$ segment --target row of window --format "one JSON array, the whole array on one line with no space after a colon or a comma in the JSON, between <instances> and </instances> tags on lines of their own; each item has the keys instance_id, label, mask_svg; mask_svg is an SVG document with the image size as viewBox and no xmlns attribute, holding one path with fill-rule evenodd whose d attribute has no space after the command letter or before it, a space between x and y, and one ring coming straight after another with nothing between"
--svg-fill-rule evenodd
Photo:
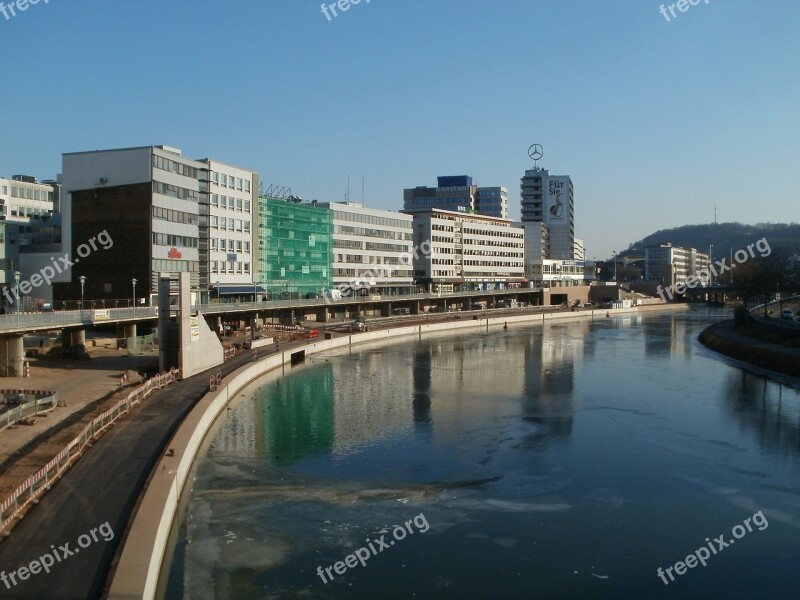
<instances>
[{"instance_id":1,"label":"row of window","mask_svg":"<svg viewBox=\"0 0 800 600\"><path fill-rule=\"evenodd\" d=\"M493 237L508 237L522 240L525 234L521 231L508 228L508 230L492 230L488 231L484 229L476 229L465 227L462 233L469 235L490 235Z\"/></svg>"},{"instance_id":2,"label":"row of window","mask_svg":"<svg viewBox=\"0 0 800 600\"><path fill-rule=\"evenodd\" d=\"M166 209L154 206L152 209L153 218L164 220L171 222L193 225L198 225L199 219L198 215L170 209Z\"/></svg>"},{"instance_id":3,"label":"row of window","mask_svg":"<svg viewBox=\"0 0 800 600\"><path fill-rule=\"evenodd\" d=\"M154 155L153 158L153 166L158 169L174 173L194 179L199 179L199 175L204 171L195 167L160 156Z\"/></svg>"},{"instance_id":4,"label":"row of window","mask_svg":"<svg viewBox=\"0 0 800 600\"><path fill-rule=\"evenodd\" d=\"M393 227L401 229L409 228L410 223L410 219L405 220L387 217L382 217L359 213L344 212L334 209L333 219L339 221L345 221L353 223L361 223L375 225L385 227Z\"/></svg>"},{"instance_id":5,"label":"row of window","mask_svg":"<svg viewBox=\"0 0 800 600\"><path fill-rule=\"evenodd\" d=\"M211 273L230 274L250 274L251 267L251 263L249 262L215 261L210 261Z\"/></svg>"},{"instance_id":6,"label":"row of window","mask_svg":"<svg viewBox=\"0 0 800 600\"><path fill-rule=\"evenodd\" d=\"M240 212L251 213L251 201L240 198L230 197L224 195L220 196L219 194L211 194L211 206L231 210L236 210Z\"/></svg>"},{"instance_id":7,"label":"row of window","mask_svg":"<svg viewBox=\"0 0 800 600\"><path fill-rule=\"evenodd\" d=\"M211 182L216 185L247 192L251 192L251 182L250 180L212 171L211 174Z\"/></svg>"},{"instance_id":8,"label":"row of window","mask_svg":"<svg viewBox=\"0 0 800 600\"><path fill-rule=\"evenodd\" d=\"M191 237L168 234L156 233L152 233L153 244L157 245L175 247L197 248L199 240Z\"/></svg>"},{"instance_id":9,"label":"row of window","mask_svg":"<svg viewBox=\"0 0 800 600\"><path fill-rule=\"evenodd\" d=\"M345 235L351 235L363 237L368 237L385 239L406 240L411 240L411 232L394 231L339 225L334 225L334 233Z\"/></svg>"},{"instance_id":10,"label":"row of window","mask_svg":"<svg viewBox=\"0 0 800 600\"><path fill-rule=\"evenodd\" d=\"M53 192L21 186L11 185L11 197L16 198L40 201L53 201ZM8 195L9 186L3 184L2 189L2 195Z\"/></svg>"},{"instance_id":11,"label":"row of window","mask_svg":"<svg viewBox=\"0 0 800 600\"><path fill-rule=\"evenodd\" d=\"M249 241L220 239L212 238L210 246L212 251L245 253L246 254L250 254L250 250L251 246Z\"/></svg>"},{"instance_id":12,"label":"row of window","mask_svg":"<svg viewBox=\"0 0 800 600\"><path fill-rule=\"evenodd\" d=\"M153 181L153 192L159 194L166 196L195 202L199 202L201 198L201 192L157 181Z\"/></svg>"},{"instance_id":13,"label":"row of window","mask_svg":"<svg viewBox=\"0 0 800 600\"><path fill-rule=\"evenodd\" d=\"M238 219L223 217L218 217L215 215L210 216L210 225L212 228L239 232L250 233L251 229L251 222Z\"/></svg>"}]
</instances>

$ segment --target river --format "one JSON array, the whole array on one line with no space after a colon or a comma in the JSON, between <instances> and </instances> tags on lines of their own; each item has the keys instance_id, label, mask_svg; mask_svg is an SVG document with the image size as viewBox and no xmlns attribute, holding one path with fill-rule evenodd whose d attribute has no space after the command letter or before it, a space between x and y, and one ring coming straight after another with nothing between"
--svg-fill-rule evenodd
<instances>
[{"instance_id":1,"label":"river","mask_svg":"<svg viewBox=\"0 0 800 600\"><path fill-rule=\"evenodd\" d=\"M653 313L540 325L517 325L505 331L440 334L348 349L312 357L283 376L271 375L245 389L210 434L184 507L165 595L169 600L321 598L385 599L662 598L797 598L800 580L800 394L791 381L768 378L719 357L695 341L703 327L726 313L703 308L677 313Z\"/></svg>"}]
</instances>

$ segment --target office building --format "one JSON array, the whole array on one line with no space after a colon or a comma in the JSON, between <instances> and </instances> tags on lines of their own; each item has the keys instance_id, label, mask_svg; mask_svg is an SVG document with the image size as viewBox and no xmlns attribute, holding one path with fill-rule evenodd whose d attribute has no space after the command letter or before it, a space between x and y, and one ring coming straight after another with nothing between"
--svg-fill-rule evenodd
<instances>
[{"instance_id":1,"label":"office building","mask_svg":"<svg viewBox=\"0 0 800 600\"><path fill-rule=\"evenodd\" d=\"M433 188L422 186L404 190L404 207L403 212L410 214L418 212L425 212L435 209L477 214L504 219L508 219L508 210L507 189L503 187L478 187L473 182L473 178L469 176L443 176L437 178L437 187Z\"/></svg>"},{"instance_id":2,"label":"office building","mask_svg":"<svg viewBox=\"0 0 800 600\"><path fill-rule=\"evenodd\" d=\"M536 222L544 223L549 229L548 255L550 259L574 260L574 239L574 192L571 177L550 175L547 169L535 167L526 171L521 180L521 219L523 223Z\"/></svg>"},{"instance_id":3,"label":"office building","mask_svg":"<svg viewBox=\"0 0 800 600\"><path fill-rule=\"evenodd\" d=\"M74 257L79 246L103 230L113 239L113 248L93 252L77 265L65 271L55 288L56 299L76 299L81 294L78 276L86 276L85 298L103 301L108 306L122 305L135 294L136 304L149 304L157 291L159 273L170 273L177 291L178 272L189 272L193 303L207 303L220 279L220 262L225 263L225 285L253 286L252 234L253 210L252 192L259 186L256 173L207 159L195 160L184 157L179 149L166 146L146 146L107 150L63 154L62 193L63 249ZM211 188L216 194L230 198L225 207L214 207L217 227L211 228ZM233 229L227 224L224 232L219 228L223 215L233 220ZM216 243L215 259L216 273L211 272L211 248ZM251 254L244 253L244 241L250 239ZM244 202L249 196L251 214L246 214ZM220 242L225 239L225 254L220 256ZM245 232L245 223L249 223L250 233ZM234 252L227 252L232 241ZM249 181L249 193L245 188L245 181ZM241 240L242 253L236 251ZM216 172L218 183L211 182Z\"/></svg>"},{"instance_id":4,"label":"office building","mask_svg":"<svg viewBox=\"0 0 800 600\"><path fill-rule=\"evenodd\" d=\"M3 272L3 279L0 286L5 285L11 290L15 288L15 272L20 272L20 280L25 280L31 275L39 272L42 266L50 262L49 257L59 253L61 238L60 218L57 212L60 195L60 185L52 181L40 182L34 177L25 175L15 175L10 179L0 178L0 262ZM0 296L0 304L7 312L19 308L26 311L40 309L52 303L52 288L48 285L38 285L24 293L24 289L19 291L20 299L18 303L13 294ZM48 255L43 260L41 254Z\"/></svg>"},{"instance_id":5,"label":"office building","mask_svg":"<svg viewBox=\"0 0 800 600\"><path fill-rule=\"evenodd\" d=\"M259 194L258 256L258 281L266 291L266 299L295 299L318 296L325 289L331 288L332 212L316 202L304 202L295 195L281 198Z\"/></svg>"},{"instance_id":6,"label":"office building","mask_svg":"<svg viewBox=\"0 0 800 600\"><path fill-rule=\"evenodd\" d=\"M645 250L645 280L666 286L686 282L689 276L700 278L704 283L708 283L709 273L709 255L694 248L675 247L668 243L648 246Z\"/></svg>"},{"instance_id":7,"label":"office building","mask_svg":"<svg viewBox=\"0 0 800 600\"><path fill-rule=\"evenodd\" d=\"M330 209L332 221L332 287L363 295L374 293L392 295L409 293L413 284L412 245L412 215L368 208L353 202L339 203L323 203L319 205Z\"/></svg>"},{"instance_id":8,"label":"office building","mask_svg":"<svg viewBox=\"0 0 800 600\"><path fill-rule=\"evenodd\" d=\"M524 281L524 230L508 220L459 212L434 209L428 212L421 212L413 214L414 272L415 282L434 291L455 291L501 289L513 285L521 285Z\"/></svg>"}]
</instances>

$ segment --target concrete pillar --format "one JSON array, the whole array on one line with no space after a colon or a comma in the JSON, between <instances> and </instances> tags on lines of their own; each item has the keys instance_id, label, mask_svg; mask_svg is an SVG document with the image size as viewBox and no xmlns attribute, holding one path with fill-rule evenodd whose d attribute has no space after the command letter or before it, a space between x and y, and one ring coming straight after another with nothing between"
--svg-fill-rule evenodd
<instances>
[{"instance_id":1,"label":"concrete pillar","mask_svg":"<svg viewBox=\"0 0 800 600\"><path fill-rule=\"evenodd\" d=\"M0 337L0 366L3 376L10 377L23 377L24 354L23 338L20 334Z\"/></svg>"},{"instance_id":2,"label":"concrete pillar","mask_svg":"<svg viewBox=\"0 0 800 600\"><path fill-rule=\"evenodd\" d=\"M85 344L85 330L72 330L64 329L62 332L62 347L66 348L80 344Z\"/></svg>"},{"instance_id":3,"label":"concrete pillar","mask_svg":"<svg viewBox=\"0 0 800 600\"><path fill-rule=\"evenodd\" d=\"M158 314L159 346L159 371L164 372L174 366L178 366L170 355L170 347L177 345L175 341L170 339L170 323L171 319L170 310L170 276L167 274L161 274L159 279L158 296L158 306L159 310Z\"/></svg>"},{"instance_id":4,"label":"concrete pillar","mask_svg":"<svg viewBox=\"0 0 800 600\"><path fill-rule=\"evenodd\" d=\"M124 332L123 334L126 339L137 336L137 323L132 323L130 324L125 324L124 328Z\"/></svg>"}]
</instances>

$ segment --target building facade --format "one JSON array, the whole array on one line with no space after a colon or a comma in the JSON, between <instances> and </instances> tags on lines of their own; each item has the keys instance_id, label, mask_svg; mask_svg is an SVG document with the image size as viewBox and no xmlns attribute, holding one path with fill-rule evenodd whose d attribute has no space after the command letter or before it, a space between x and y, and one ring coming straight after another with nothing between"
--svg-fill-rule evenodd
<instances>
[{"instance_id":1,"label":"building facade","mask_svg":"<svg viewBox=\"0 0 800 600\"><path fill-rule=\"evenodd\" d=\"M685 283L689 276L699 278L706 285L709 281L709 255L694 248L675 247L668 243L649 246L645 249L645 280L665 285L674 285L678 283Z\"/></svg>"},{"instance_id":2,"label":"building facade","mask_svg":"<svg viewBox=\"0 0 800 600\"><path fill-rule=\"evenodd\" d=\"M523 223L534 222L544 223L549 229L548 257L552 259L574 260L574 189L570 176L552 176L547 169L536 167L526 171L521 180L521 219Z\"/></svg>"},{"instance_id":3,"label":"building facade","mask_svg":"<svg viewBox=\"0 0 800 600\"><path fill-rule=\"evenodd\" d=\"M125 301L135 291L137 304L149 304L158 290L158 278L161 273L171 273L176 291L179 272L189 272L193 302L207 303L213 295L212 291L220 278L220 263L224 264L226 282L253 286L253 267L252 194L258 178L255 173L208 159L194 160L183 156L179 149L166 146L147 146L130 148L63 154L62 193L64 250L74 256L77 248L91 236L105 229L113 237L115 250L92 254L81 261L81 274L72 268L62 273L55 293L65 299L75 299L79 293L78 276L86 276L86 297L110 302ZM233 198L231 208L214 207L217 226L211 236L211 187L216 194ZM235 177L233 186L221 186L222 175ZM211 247L215 242L217 250L213 261L218 273L212 273ZM244 213L244 202L249 193L251 214ZM221 239L226 239L224 256L219 256ZM250 255L244 252L244 240L250 240ZM222 215L227 215L224 234L220 228ZM217 173L218 183L212 185L212 173ZM245 222L250 222L250 233L244 232ZM113 269L107 264L112 257L108 252L114 255ZM227 219L233 219L233 229L228 228ZM232 241L234 253L226 252ZM250 191L245 191L245 181L249 181ZM235 253L241 241L242 254Z\"/></svg>"},{"instance_id":4,"label":"building facade","mask_svg":"<svg viewBox=\"0 0 800 600\"><path fill-rule=\"evenodd\" d=\"M474 213L504 219L508 219L508 210L507 189L503 187L479 187L474 185L472 176L442 176L437 178L437 188L421 186L404 190L404 207L403 212L411 214L418 212L427 212L434 209L468 213Z\"/></svg>"},{"instance_id":5,"label":"building facade","mask_svg":"<svg viewBox=\"0 0 800 600\"><path fill-rule=\"evenodd\" d=\"M595 280L595 265L594 261L574 260L538 259L525 262L525 272L531 287L542 288L567 287L585 285Z\"/></svg>"},{"instance_id":6,"label":"building facade","mask_svg":"<svg viewBox=\"0 0 800 600\"><path fill-rule=\"evenodd\" d=\"M258 174L250 171L211 159L203 159L209 171L209 275L213 298L220 301L238 299L251 300L264 290L258 290L258 206Z\"/></svg>"},{"instance_id":7,"label":"building facade","mask_svg":"<svg viewBox=\"0 0 800 600\"><path fill-rule=\"evenodd\" d=\"M258 222L258 281L265 291L266 299L298 299L306 297L315 297L332 286L332 222L330 210L315 203L306 203L295 197L281 198L259 195Z\"/></svg>"},{"instance_id":8,"label":"building facade","mask_svg":"<svg viewBox=\"0 0 800 600\"><path fill-rule=\"evenodd\" d=\"M413 284L412 243L412 231L413 217L406 214L368 208L352 202L319 204L331 210L332 228L332 285L344 292L365 295L372 293L391 295L408 293Z\"/></svg>"},{"instance_id":9,"label":"building facade","mask_svg":"<svg viewBox=\"0 0 800 600\"><path fill-rule=\"evenodd\" d=\"M434 291L455 291L501 289L511 284L520 286L524 281L524 229L514 226L510 220L435 209L425 213L420 212L413 215L414 271L414 281Z\"/></svg>"},{"instance_id":10,"label":"building facade","mask_svg":"<svg viewBox=\"0 0 800 600\"><path fill-rule=\"evenodd\" d=\"M0 178L0 262L3 272L2 284L12 290L15 285L15 272L19 272L23 280L39 270L38 260L32 256L42 250L49 255L59 254L61 239L60 217L57 212L61 186L54 182L39 182L34 176L16 175L10 179ZM6 311L20 307L24 310L34 310L52 302L52 288L48 285L39 285L26 294L20 293L19 303L12 293L10 302L7 295L0 296L0 303Z\"/></svg>"}]
</instances>

